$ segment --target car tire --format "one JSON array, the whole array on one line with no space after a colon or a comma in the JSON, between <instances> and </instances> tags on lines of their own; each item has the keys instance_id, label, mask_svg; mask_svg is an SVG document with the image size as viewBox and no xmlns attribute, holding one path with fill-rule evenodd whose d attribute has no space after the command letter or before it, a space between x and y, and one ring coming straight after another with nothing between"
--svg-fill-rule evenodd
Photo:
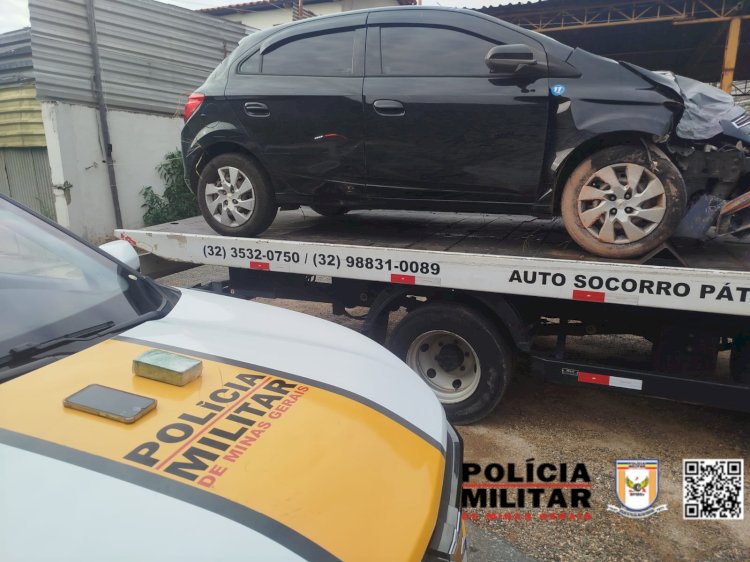
<instances>
[{"instance_id":1,"label":"car tire","mask_svg":"<svg viewBox=\"0 0 750 562\"><path fill-rule=\"evenodd\" d=\"M686 192L684 181L678 169L660 149L654 146L622 145L600 150L581 162L566 181L561 200L561 212L566 230L577 244L592 254L604 257L621 259L639 257L655 249L669 239L685 214Z\"/></svg>"},{"instance_id":2,"label":"car tire","mask_svg":"<svg viewBox=\"0 0 750 562\"><path fill-rule=\"evenodd\" d=\"M730 374L735 382L744 385L750 385L750 335L746 334L738 334L733 340L733 344L730 357Z\"/></svg>"},{"instance_id":3,"label":"car tire","mask_svg":"<svg viewBox=\"0 0 750 562\"><path fill-rule=\"evenodd\" d=\"M407 314L395 327L388 340L388 347L421 377L435 393L443 405L449 420L457 424L470 424L478 421L490 414L502 399L514 367L514 358L511 346L489 318L468 306L455 303L438 302L425 304Z\"/></svg>"},{"instance_id":4,"label":"car tire","mask_svg":"<svg viewBox=\"0 0 750 562\"><path fill-rule=\"evenodd\" d=\"M242 154L230 153L215 157L204 167L199 178L197 194L200 209L209 226L219 234L230 236L251 237L264 232L272 223L278 210L273 189L269 180L263 170L250 158Z\"/></svg>"},{"instance_id":5,"label":"car tire","mask_svg":"<svg viewBox=\"0 0 750 562\"><path fill-rule=\"evenodd\" d=\"M320 203L318 204L310 205L310 208L318 214L323 216L330 217L340 216L345 214L349 212L349 209L340 205Z\"/></svg>"}]
</instances>

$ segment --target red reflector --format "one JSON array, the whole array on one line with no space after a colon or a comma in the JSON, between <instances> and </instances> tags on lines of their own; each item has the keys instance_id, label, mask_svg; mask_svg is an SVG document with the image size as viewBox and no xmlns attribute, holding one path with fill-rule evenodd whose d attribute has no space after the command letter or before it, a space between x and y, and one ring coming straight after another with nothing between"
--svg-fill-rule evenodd
<instances>
[{"instance_id":1,"label":"red reflector","mask_svg":"<svg viewBox=\"0 0 750 562\"><path fill-rule=\"evenodd\" d=\"M249 269L268 271L270 270L270 264L267 262L251 261L249 265Z\"/></svg>"},{"instance_id":2,"label":"red reflector","mask_svg":"<svg viewBox=\"0 0 750 562\"><path fill-rule=\"evenodd\" d=\"M573 300L581 300L595 302L605 302L605 292L574 290L572 296Z\"/></svg>"},{"instance_id":3,"label":"red reflector","mask_svg":"<svg viewBox=\"0 0 750 562\"><path fill-rule=\"evenodd\" d=\"M415 284L416 280L415 276L411 275L391 274L391 282L405 284Z\"/></svg>"},{"instance_id":4,"label":"red reflector","mask_svg":"<svg viewBox=\"0 0 750 562\"><path fill-rule=\"evenodd\" d=\"M184 121L187 122L192 115L201 105L205 99L205 95L201 93L191 93L184 107L183 114Z\"/></svg>"},{"instance_id":5,"label":"red reflector","mask_svg":"<svg viewBox=\"0 0 750 562\"><path fill-rule=\"evenodd\" d=\"M584 372L578 372L578 380L579 382L609 386L610 381L610 377L606 375Z\"/></svg>"}]
</instances>

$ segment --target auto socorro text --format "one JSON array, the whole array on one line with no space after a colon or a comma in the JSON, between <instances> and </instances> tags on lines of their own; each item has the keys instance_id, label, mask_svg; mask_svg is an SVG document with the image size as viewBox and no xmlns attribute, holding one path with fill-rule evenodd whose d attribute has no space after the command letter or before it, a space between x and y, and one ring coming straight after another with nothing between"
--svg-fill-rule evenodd
<instances>
[{"instance_id":1,"label":"auto socorro text","mask_svg":"<svg viewBox=\"0 0 750 562\"><path fill-rule=\"evenodd\" d=\"M683 281L654 280L646 278L621 277L616 275L608 276L577 274L572 277L572 285L574 289L599 291L603 290L633 294L678 297L684 298L697 295L700 300L709 300L750 303L750 286L732 286L728 283L721 284L701 283L699 287ZM544 286L565 287L569 282L569 275L559 272L514 269L510 275L509 282L529 285Z\"/></svg>"},{"instance_id":2,"label":"auto socorro text","mask_svg":"<svg viewBox=\"0 0 750 562\"><path fill-rule=\"evenodd\" d=\"M591 519L590 509L591 499L591 480L584 463L536 463L534 459L527 459L524 464L506 463L491 463L484 466L474 463L463 463L462 509L464 518L474 520L483 519L491 521L587 521ZM473 508L486 511L465 511Z\"/></svg>"}]
</instances>

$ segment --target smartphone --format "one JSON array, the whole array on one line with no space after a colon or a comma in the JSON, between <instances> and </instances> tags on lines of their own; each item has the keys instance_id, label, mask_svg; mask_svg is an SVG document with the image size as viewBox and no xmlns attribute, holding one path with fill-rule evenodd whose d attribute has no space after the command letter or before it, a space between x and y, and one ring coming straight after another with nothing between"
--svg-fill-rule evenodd
<instances>
[{"instance_id":1,"label":"smartphone","mask_svg":"<svg viewBox=\"0 0 750 562\"><path fill-rule=\"evenodd\" d=\"M64 406L70 408L97 415L125 423L130 424L136 421L155 408L157 403L155 399L107 387L97 384L92 384L64 399Z\"/></svg>"}]
</instances>

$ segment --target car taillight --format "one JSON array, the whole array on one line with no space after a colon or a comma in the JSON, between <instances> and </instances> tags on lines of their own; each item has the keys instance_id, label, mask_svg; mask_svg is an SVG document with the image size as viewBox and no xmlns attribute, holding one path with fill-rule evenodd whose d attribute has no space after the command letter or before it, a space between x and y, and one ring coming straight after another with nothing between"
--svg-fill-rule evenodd
<instances>
[{"instance_id":1,"label":"car taillight","mask_svg":"<svg viewBox=\"0 0 750 562\"><path fill-rule=\"evenodd\" d=\"M191 116L201 105L205 99L205 95L201 93L191 93L184 107L183 114L184 121L187 122Z\"/></svg>"}]
</instances>

